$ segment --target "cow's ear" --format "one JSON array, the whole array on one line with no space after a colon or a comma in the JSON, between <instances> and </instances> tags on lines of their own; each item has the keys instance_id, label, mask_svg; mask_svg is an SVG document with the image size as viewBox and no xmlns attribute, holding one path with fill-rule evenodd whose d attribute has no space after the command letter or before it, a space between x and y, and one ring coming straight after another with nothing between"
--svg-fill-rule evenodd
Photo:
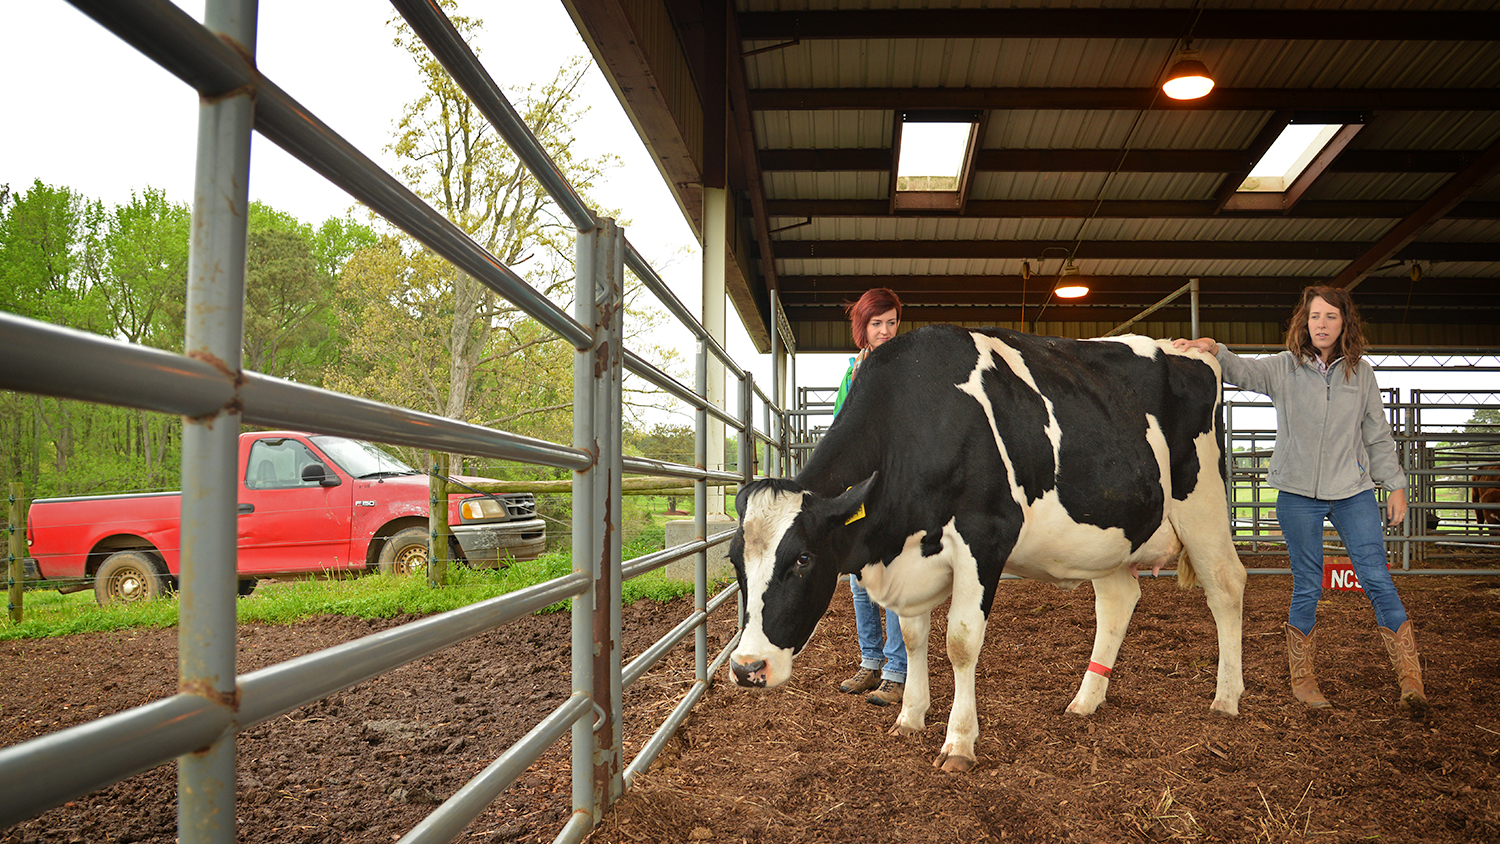
<instances>
[{"instance_id":1,"label":"cow's ear","mask_svg":"<svg viewBox=\"0 0 1500 844\"><path fill-rule=\"evenodd\" d=\"M865 502L878 476L878 472L871 474L867 479L847 490L842 494L828 501L825 516L832 525L841 524L852 524L865 516Z\"/></svg>"},{"instance_id":2,"label":"cow's ear","mask_svg":"<svg viewBox=\"0 0 1500 844\"><path fill-rule=\"evenodd\" d=\"M738 516L740 521L742 521L745 513L745 502L749 494L748 484L744 484L740 486L735 498L735 511Z\"/></svg>"}]
</instances>

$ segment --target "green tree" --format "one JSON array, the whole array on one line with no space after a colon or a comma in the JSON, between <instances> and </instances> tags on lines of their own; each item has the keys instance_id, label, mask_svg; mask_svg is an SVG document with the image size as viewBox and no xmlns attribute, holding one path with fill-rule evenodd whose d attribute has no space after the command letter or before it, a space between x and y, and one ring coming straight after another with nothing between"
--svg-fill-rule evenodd
<instances>
[{"instance_id":1,"label":"green tree","mask_svg":"<svg viewBox=\"0 0 1500 844\"><path fill-rule=\"evenodd\" d=\"M352 256L362 249L374 248L380 240L370 225L358 223L351 218L336 218L330 217L314 232L312 251L320 273L329 281L336 281Z\"/></svg>"},{"instance_id":2,"label":"green tree","mask_svg":"<svg viewBox=\"0 0 1500 844\"><path fill-rule=\"evenodd\" d=\"M328 310L332 300L332 288L322 278L307 239L295 232L262 228L248 232L244 326L244 368L269 375L308 381L308 372L318 365L316 352L327 338L327 325L319 320Z\"/></svg>"},{"instance_id":3,"label":"green tree","mask_svg":"<svg viewBox=\"0 0 1500 844\"><path fill-rule=\"evenodd\" d=\"M132 194L130 201L111 212L101 242L90 252L98 258L88 268L92 284L101 295L109 317L109 330L115 337L137 344L166 349L181 349L192 212L184 204L168 202L163 191L148 187L140 196Z\"/></svg>"},{"instance_id":4,"label":"green tree","mask_svg":"<svg viewBox=\"0 0 1500 844\"><path fill-rule=\"evenodd\" d=\"M169 202L161 189L147 188L107 214L103 231L90 243L84 269L107 317L107 332L118 339L162 349L180 350L183 340L191 213L185 204ZM89 445L87 464L68 474L65 485L78 491L116 488L151 489L175 485L178 420L144 411L97 408L92 414L102 417L91 430L97 441Z\"/></svg>"},{"instance_id":5,"label":"green tree","mask_svg":"<svg viewBox=\"0 0 1500 844\"><path fill-rule=\"evenodd\" d=\"M328 367L337 361L341 352L336 304L338 277L354 252L377 244L375 231L350 219L329 218L317 229L259 201L251 203L247 236L246 297L244 335L244 367L257 372L321 386Z\"/></svg>"},{"instance_id":6,"label":"green tree","mask_svg":"<svg viewBox=\"0 0 1500 844\"><path fill-rule=\"evenodd\" d=\"M525 268L528 280L546 295L566 298L572 282L573 232L544 190L418 38L403 23L396 40L413 58L424 84L424 94L405 107L390 149L404 161L398 172L413 189L506 266ZM413 281L426 289L411 291L410 298L443 299L441 322L428 322L409 328L436 334L437 344L423 343L424 351L440 355L442 365L428 392L426 408L448 417L467 420L531 415L522 410L480 410L474 406L480 368L547 341L525 328L526 318L490 289L453 266L417 258L413 247L403 250L414 258ZM584 114L575 95L590 65L577 58L540 89L522 91L516 108L564 176L581 193L589 190L614 158L580 160L573 157L571 126ZM479 19L449 14L460 35L470 36L483 26ZM498 395L479 388L491 400Z\"/></svg>"},{"instance_id":7,"label":"green tree","mask_svg":"<svg viewBox=\"0 0 1500 844\"><path fill-rule=\"evenodd\" d=\"M633 449L642 457L687 465L696 465L696 437L695 428L687 425L657 422L648 430L628 429L625 433L626 446ZM677 496L668 495L668 511L677 512Z\"/></svg>"},{"instance_id":8,"label":"green tree","mask_svg":"<svg viewBox=\"0 0 1500 844\"><path fill-rule=\"evenodd\" d=\"M647 430L630 430L626 432L626 440L642 457L690 465L694 465L695 461L696 436L694 427L681 424L671 424L658 422Z\"/></svg>"},{"instance_id":9,"label":"green tree","mask_svg":"<svg viewBox=\"0 0 1500 844\"><path fill-rule=\"evenodd\" d=\"M49 186L36 179L29 190L8 202L0 222L0 307L12 313L85 330L100 331L99 313L89 307L90 288L83 267L90 261L90 241L98 236L104 214L100 203L88 203L70 188Z\"/></svg>"},{"instance_id":10,"label":"green tree","mask_svg":"<svg viewBox=\"0 0 1500 844\"><path fill-rule=\"evenodd\" d=\"M1478 407L1462 429L1464 433L1481 434L1491 437L1500 436L1500 408L1494 407ZM1485 452L1500 452L1500 442L1486 441L1480 441L1470 444L1473 449Z\"/></svg>"},{"instance_id":11,"label":"green tree","mask_svg":"<svg viewBox=\"0 0 1500 844\"><path fill-rule=\"evenodd\" d=\"M101 204L87 202L70 188L45 185L37 179L24 194L9 197L0 220L0 308L26 317L97 333L107 333L107 319L86 268L99 263L97 247L105 221ZM8 479L20 478L33 490L42 482L43 475L66 476L70 471L80 431L86 428L80 414L88 414L91 407L40 396L10 396L0 407L6 418L0 424Z\"/></svg>"}]
</instances>

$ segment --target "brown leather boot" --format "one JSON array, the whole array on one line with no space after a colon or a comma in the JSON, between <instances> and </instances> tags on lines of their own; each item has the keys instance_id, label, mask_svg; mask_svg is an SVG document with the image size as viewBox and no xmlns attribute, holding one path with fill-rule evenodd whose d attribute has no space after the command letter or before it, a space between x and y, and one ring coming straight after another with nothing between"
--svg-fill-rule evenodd
<instances>
[{"instance_id":1,"label":"brown leather boot","mask_svg":"<svg viewBox=\"0 0 1500 844\"><path fill-rule=\"evenodd\" d=\"M1415 719L1423 718L1430 707L1426 699L1418 653L1415 644L1413 625L1408 618L1395 633L1384 627L1377 628L1397 676L1401 693L1399 706Z\"/></svg>"},{"instance_id":2,"label":"brown leather boot","mask_svg":"<svg viewBox=\"0 0 1500 844\"><path fill-rule=\"evenodd\" d=\"M1320 709L1331 708L1331 704L1321 693L1315 675L1314 665L1316 648L1314 639L1315 633L1304 636L1298 629L1288 623L1284 625L1286 630L1292 693L1297 700L1312 709Z\"/></svg>"},{"instance_id":3,"label":"brown leather boot","mask_svg":"<svg viewBox=\"0 0 1500 844\"><path fill-rule=\"evenodd\" d=\"M872 669L861 667L854 675L841 683L840 690L845 693L860 693L874 689L881 683L881 672L879 668Z\"/></svg>"}]
</instances>

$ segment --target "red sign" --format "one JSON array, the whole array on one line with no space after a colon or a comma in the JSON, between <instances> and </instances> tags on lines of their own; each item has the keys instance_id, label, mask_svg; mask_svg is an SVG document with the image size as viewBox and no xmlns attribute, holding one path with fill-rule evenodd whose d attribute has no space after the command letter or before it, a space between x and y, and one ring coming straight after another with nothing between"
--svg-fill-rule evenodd
<instances>
[{"instance_id":1,"label":"red sign","mask_svg":"<svg viewBox=\"0 0 1500 844\"><path fill-rule=\"evenodd\" d=\"M1339 557L1325 557L1323 571L1323 588L1345 591L1363 591L1360 583L1351 563L1347 558Z\"/></svg>"}]
</instances>

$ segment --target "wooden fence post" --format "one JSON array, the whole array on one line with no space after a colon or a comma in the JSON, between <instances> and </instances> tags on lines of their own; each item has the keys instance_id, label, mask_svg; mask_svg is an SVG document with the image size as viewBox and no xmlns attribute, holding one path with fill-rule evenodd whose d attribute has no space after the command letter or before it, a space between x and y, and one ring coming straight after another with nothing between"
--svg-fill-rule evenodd
<instances>
[{"instance_id":1,"label":"wooden fence post","mask_svg":"<svg viewBox=\"0 0 1500 844\"><path fill-rule=\"evenodd\" d=\"M438 587L446 584L448 547L451 531L448 521L448 484L446 478L448 471L448 455L444 453L430 453L429 457L433 470L429 477L429 533L427 579L430 587Z\"/></svg>"}]
</instances>

